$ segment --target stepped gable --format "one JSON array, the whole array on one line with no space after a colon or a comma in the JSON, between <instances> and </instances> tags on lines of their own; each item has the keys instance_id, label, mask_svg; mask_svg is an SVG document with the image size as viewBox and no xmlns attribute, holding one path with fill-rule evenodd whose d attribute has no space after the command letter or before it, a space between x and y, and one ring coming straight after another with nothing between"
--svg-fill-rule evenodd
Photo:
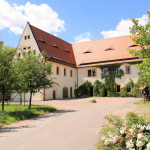
<instances>
[{"instance_id":1,"label":"stepped gable","mask_svg":"<svg viewBox=\"0 0 150 150\"><path fill-rule=\"evenodd\" d=\"M105 39L91 41L85 42L81 42L72 44L76 61L77 67L81 67L92 66L109 64L120 63L125 63L137 61L142 61L136 57L134 57L126 50L129 49L136 49L136 50L140 49L138 44L137 46L131 39L132 36L134 36L134 35L130 35L128 36L122 36L113 38L109 38Z\"/></svg>"},{"instance_id":2,"label":"stepped gable","mask_svg":"<svg viewBox=\"0 0 150 150\"><path fill-rule=\"evenodd\" d=\"M29 24L31 30L34 36L38 46L41 52L44 51L48 54L46 55L50 58L48 60L55 62L56 62L73 67L76 67L76 64L72 48L72 45L69 43L48 33Z\"/></svg>"}]
</instances>

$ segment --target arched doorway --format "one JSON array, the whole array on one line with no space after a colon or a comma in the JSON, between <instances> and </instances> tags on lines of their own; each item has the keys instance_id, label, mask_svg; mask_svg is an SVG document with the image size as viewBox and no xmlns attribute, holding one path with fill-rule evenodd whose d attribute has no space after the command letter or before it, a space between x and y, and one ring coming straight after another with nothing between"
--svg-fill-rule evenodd
<instances>
[{"instance_id":1,"label":"arched doorway","mask_svg":"<svg viewBox=\"0 0 150 150\"><path fill-rule=\"evenodd\" d=\"M69 88L65 87L63 89L63 98L68 98L68 89Z\"/></svg>"}]
</instances>

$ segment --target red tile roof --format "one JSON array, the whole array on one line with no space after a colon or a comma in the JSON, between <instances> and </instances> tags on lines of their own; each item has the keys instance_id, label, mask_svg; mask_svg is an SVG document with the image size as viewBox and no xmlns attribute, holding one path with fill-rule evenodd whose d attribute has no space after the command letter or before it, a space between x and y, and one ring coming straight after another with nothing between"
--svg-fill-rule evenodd
<instances>
[{"instance_id":1,"label":"red tile roof","mask_svg":"<svg viewBox=\"0 0 150 150\"><path fill-rule=\"evenodd\" d=\"M133 49L139 49L139 46L134 43L131 39L131 35L129 36L124 36L112 38L97 40L85 42L82 42L71 44L59 38L52 35L33 26L29 24L29 25L38 45L40 51L44 51L48 54L49 60L60 63L70 66L75 67L83 67L100 65L118 63L125 63L129 62L142 61L137 58L132 56L127 50L128 48Z\"/></svg>"},{"instance_id":2,"label":"red tile roof","mask_svg":"<svg viewBox=\"0 0 150 150\"><path fill-rule=\"evenodd\" d=\"M29 24L31 30L34 36L39 48L41 52L44 51L46 52L48 57L49 57L49 60L64 64L72 67L76 67L76 64L72 48L72 45L69 43L48 33Z\"/></svg>"},{"instance_id":3,"label":"red tile roof","mask_svg":"<svg viewBox=\"0 0 150 150\"><path fill-rule=\"evenodd\" d=\"M95 65L100 65L116 63L124 62L138 61L138 58L133 57L127 50L128 48L131 49L139 49L139 46L134 43L131 39L131 35L129 36L123 36L119 37L111 38L104 39L91 41L86 42L82 42L71 44L73 45L73 49L76 61L78 67L81 67ZM84 53L89 50L90 48L91 52L92 53Z\"/></svg>"}]
</instances>

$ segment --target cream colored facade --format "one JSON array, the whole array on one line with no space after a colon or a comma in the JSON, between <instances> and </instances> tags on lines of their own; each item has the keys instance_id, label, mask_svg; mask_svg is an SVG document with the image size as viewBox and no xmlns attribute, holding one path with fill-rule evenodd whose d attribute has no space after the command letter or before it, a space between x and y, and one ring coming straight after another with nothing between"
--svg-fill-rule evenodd
<instances>
[{"instance_id":1,"label":"cream colored facade","mask_svg":"<svg viewBox=\"0 0 150 150\"><path fill-rule=\"evenodd\" d=\"M94 83L95 80L98 80L104 82L104 79L101 79L101 69L93 67L88 67L84 68L79 68L78 71L78 77L79 75L78 83L79 87L81 85L87 80L93 83ZM120 66L120 70L121 68L124 72L124 76L120 79L118 78L114 79L116 80L116 84L120 85L120 87L124 87L127 82L128 84L130 77L134 82L135 83L136 83L139 77L138 72L138 68L134 65L126 64L124 64ZM86 71L91 69L96 69L96 76L94 77L88 77L87 73L88 72ZM130 66L131 70L131 74L126 74L126 65Z\"/></svg>"},{"instance_id":2,"label":"cream colored facade","mask_svg":"<svg viewBox=\"0 0 150 150\"><path fill-rule=\"evenodd\" d=\"M48 62L51 63L52 63L52 78L54 78L54 81L59 85L54 85L53 87L49 89L45 89L45 100L56 99L60 99L64 98L63 92L65 88L66 91L67 89L67 96L68 98L75 97L74 92L75 88L75 84L76 85L80 86L81 85L87 80L93 83L94 83L95 80L99 80L103 82L104 82L104 79L101 79L101 71L99 68L91 67L77 68L69 67L69 66L53 62ZM30 49L34 51L35 51L35 55L37 55L41 52L40 51L35 39L29 26L29 24L27 24L20 40L18 47L18 53L21 53L20 49L24 50L22 51L27 51ZM120 85L120 87L122 87L128 82L129 82L130 77L134 82L137 82L139 76L138 75L138 70L136 66L135 65L131 65L131 74L127 74L125 73L123 77L120 79L117 78L116 80L116 84ZM42 90L34 95L33 96L33 100L36 101L42 101L44 97L43 94L44 94L44 90L42 88ZM95 69L96 71L96 76L94 76L88 77L88 74L87 73L89 69ZM20 95L13 94L14 101L18 101L20 99ZM125 71L126 73L125 68L127 64L122 64L120 68ZM25 94L25 100L28 101L29 99L29 93ZM59 72L57 75L57 66L59 68ZM64 75L64 69L66 69L66 75ZM70 72L72 69L72 75L71 77ZM22 99L24 100L24 95L22 95ZM26 40L25 38L26 35Z\"/></svg>"}]
</instances>

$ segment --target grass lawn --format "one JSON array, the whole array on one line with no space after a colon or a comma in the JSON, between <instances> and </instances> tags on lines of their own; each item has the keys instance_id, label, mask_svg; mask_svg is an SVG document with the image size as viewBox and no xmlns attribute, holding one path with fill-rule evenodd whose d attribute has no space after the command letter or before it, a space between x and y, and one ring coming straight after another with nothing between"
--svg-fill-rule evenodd
<instances>
[{"instance_id":1,"label":"grass lawn","mask_svg":"<svg viewBox=\"0 0 150 150\"><path fill-rule=\"evenodd\" d=\"M138 107L138 108L144 115L149 121L150 119L150 101L146 101L144 104L144 100L140 100L140 101L135 103Z\"/></svg>"},{"instance_id":2,"label":"grass lawn","mask_svg":"<svg viewBox=\"0 0 150 150\"><path fill-rule=\"evenodd\" d=\"M13 122L17 122L18 121L23 120L37 116L41 114L43 114L57 110L55 108L51 106L37 105L32 105L30 110L28 109L28 105L24 106L25 105L13 104L5 104L5 111L3 114L1 104L0 107L0 125L4 125L9 124Z\"/></svg>"}]
</instances>

